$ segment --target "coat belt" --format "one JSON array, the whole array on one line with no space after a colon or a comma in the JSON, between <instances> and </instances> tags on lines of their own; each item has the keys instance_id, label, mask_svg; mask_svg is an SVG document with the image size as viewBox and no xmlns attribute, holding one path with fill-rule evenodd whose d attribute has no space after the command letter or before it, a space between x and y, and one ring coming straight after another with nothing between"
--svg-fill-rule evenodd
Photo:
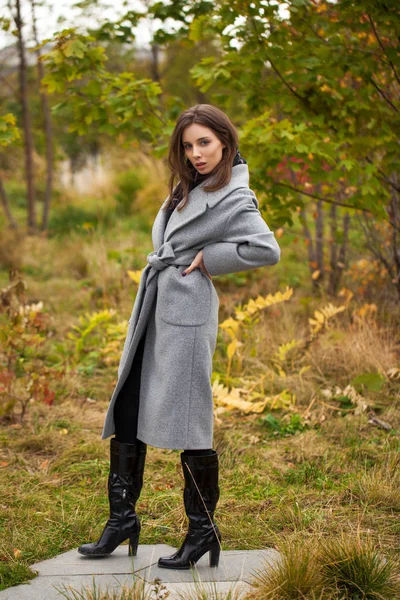
<instances>
[{"instance_id":1,"label":"coat belt","mask_svg":"<svg viewBox=\"0 0 400 600\"><path fill-rule=\"evenodd\" d=\"M170 266L175 266L182 265L189 266L198 252L198 250L190 249L192 250L186 250L182 252L175 252L171 242L166 242L161 245L159 249L148 254L146 267L148 271L146 283L146 288L149 284L152 278L161 271Z\"/></svg>"}]
</instances>

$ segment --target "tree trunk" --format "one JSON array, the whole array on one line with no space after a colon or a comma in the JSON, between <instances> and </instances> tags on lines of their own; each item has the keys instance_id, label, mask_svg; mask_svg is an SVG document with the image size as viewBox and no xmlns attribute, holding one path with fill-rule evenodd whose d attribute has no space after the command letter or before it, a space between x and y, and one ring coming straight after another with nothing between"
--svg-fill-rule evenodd
<instances>
[{"instance_id":1,"label":"tree trunk","mask_svg":"<svg viewBox=\"0 0 400 600\"><path fill-rule=\"evenodd\" d=\"M0 176L0 200L10 227L16 229L18 226L16 221L15 221L10 209L10 208L7 195L1 178Z\"/></svg>"},{"instance_id":2,"label":"tree trunk","mask_svg":"<svg viewBox=\"0 0 400 600\"><path fill-rule=\"evenodd\" d=\"M347 260L347 249L350 226L351 221L351 217L349 213L345 213L343 220L343 239L342 244L340 248L338 260L338 264L340 268L338 271L338 276L335 289L335 296L337 292L340 284L340 283L344 268L345 268Z\"/></svg>"},{"instance_id":3,"label":"tree trunk","mask_svg":"<svg viewBox=\"0 0 400 600\"><path fill-rule=\"evenodd\" d=\"M315 232L315 240L313 240L311 232L308 225L306 209L304 207L300 212L300 216L299 216L307 246L309 268L312 281L312 289L313 293L319 293L321 290L322 284L324 277L324 257L323 253L324 247L324 241L323 237L324 233L323 228L323 202L319 200L316 204L316 209L314 213L316 223Z\"/></svg>"},{"instance_id":4,"label":"tree trunk","mask_svg":"<svg viewBox=\"0 0 400 600\"><path fill-rule=\"evenodd\" d=\"M337 264L337 256L338 252L337 241L337 214L336 205L332 204L330 208L330 263L330 271L328 289L328 293L331 295L335 295L335 291Z\"/></svg>"},{"instance_id":5,"label":"tree trunk","mask_svg":"<svg viewBox=\"0 0 400 600\"><path fill-rule=\"evenodd\" d=\"M39 48L36 52L38 62L39 86L43 117L44 121L44 126L46 145L46 160L47 166L46 183L41 228L42 230L46 230L48 226L49 215L53 184L54 158L53 137L51 115L47 96L44 92L40 90L41 82L44 76L44 66L40 59L41 51ZM32 25L35 42L38 46L39 42L36 24L35 4L35 0L31 0L32 18Z\"/></svg>"},{"instance_id":6,"label":"tree trunk","mask_svg":"<svg viewBox=\"0 0 400 600\"><path fill-rule=\"evenodd\" d=\"M319 272L319 276L315 279L317 283L320 288L324 278L324 258L323 254L324 248L324 224L323 203L320 199L316 204L316 233L315 240L316 256L317 268ZM319 186L315 186L317 187L317 194L319 194Z\"/></svg>"},{"instance_id":7,"label":"tree trunk","mask_svg":"<svg viewBox=\"0 0 400 600\"><path fill-rule=\"evenodd\" d=\"M347 246L350 222L350 217L349 213L346 213L343 218L343 233L342 244L339 246L337 242L337 206L332 203L330 211L331 247L330 245L330 272L328 288L328 293L333 296L336 296L339 288L343 272L346 265Z\"/></svg>"},{"instance_id":8,"label":"tree trunk","mask_svg":"<svg viewBox=\"0 0 400 600\"><path fill-rule=\"evenodd\" d=\"M396 288L399 299L400 301L400 245L399 241L400 223L400 194L392 186L391 193L391 200L388 212L392 223L392 231L391 242L395 275L393 281ZM399 177L393 172L391 179L397 186L399 183Z\"/></svg>"},{"instance_id":9,"label":"tree trunk","mask_svg":"<svg viewBox=\"0 0 400 600\"><path fill-rule=\"evenodd\" d=\"M151 53L152 57L151 66L151 72L152 80L159 83L160 82L159 61L159 52L160 48L159 44L153 43L151 46Z\"/></svg>"},{"instance_id":10,"label":"tree trunk","mask_svg":"<svg viewBox=\"0 0 400 600\"><path fill-rule=\"evenodd\" d=\"M315 273L317 263L312 235L308 225L306 209L302 208L299 218L302 225L303 229L304 236L306 241L308 257L308 262L310 274L311 275L312 287L313 292L316 292L318 286L313 276L314 271Z\"/></svg>"},{"instance_id":11,"label":"tree trunk","mask_svg":"<svg viewBox=\"0 0 400 600\"><path fill-rule=\"evenodd\" d=\"M15 4L16 12L13 16L16 25L17 31L19 62L19 72L20 94L23 120L24 142L25 164L28 210L28 217L27 222L28 228L31 232L35 230L36 226L35 194L34 185L33 152L33 144L30 113L28 100L27 69L25 57L25 51L22 28L23 24L21 14L21 5L20 0L15 0Z\"/></svg>"}]
</instances>

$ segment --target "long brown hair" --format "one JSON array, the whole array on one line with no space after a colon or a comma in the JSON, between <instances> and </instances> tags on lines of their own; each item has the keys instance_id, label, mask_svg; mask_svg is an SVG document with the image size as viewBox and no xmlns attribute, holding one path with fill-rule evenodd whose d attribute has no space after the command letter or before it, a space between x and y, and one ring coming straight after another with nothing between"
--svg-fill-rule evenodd
<instances>
[{"instance_id":1,"label":"long brown hair","mask_svg":"<svg viewBox=\"0 0 400 600\"><path fill-rule=\"evenodd\" d=\"M232 166L238 144L238 135L236 129L226 114L221 110L209 104L197 104L180 114L170 140L167 162L171 172L169 183L169 199L165 208L169 207L175 198L181 199L179 206L179 211L186 205L191 183L196 179L204 179L210 177L210 182L202 188L207 192L219 190L231 180ZM201 124L211 129L222 143L226 146L223 150L221 160L211 173L201 176L189 160L186 160L185 152L182 141L182 137L184 129L194 123ZM179 182L175 190L174 188L176 178Z\"/></svg>"}]
</instances>

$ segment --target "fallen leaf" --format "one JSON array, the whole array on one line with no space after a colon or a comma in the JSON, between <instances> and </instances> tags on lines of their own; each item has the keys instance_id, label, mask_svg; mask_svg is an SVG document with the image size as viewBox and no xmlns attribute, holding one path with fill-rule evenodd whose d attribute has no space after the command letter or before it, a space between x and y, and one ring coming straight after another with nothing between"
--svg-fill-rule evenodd
<instances>
[{"instance_id":1,"label":"fallen leaf","mask_svg":"<svg viewBox=\"0 0 400 600\"><path fill-rule=\"evenodd\" d=\"M249 439L250 444L257 444L260 440L260 438L256 436L252 435L251 435Z\"/></svg>"}]
</instances>

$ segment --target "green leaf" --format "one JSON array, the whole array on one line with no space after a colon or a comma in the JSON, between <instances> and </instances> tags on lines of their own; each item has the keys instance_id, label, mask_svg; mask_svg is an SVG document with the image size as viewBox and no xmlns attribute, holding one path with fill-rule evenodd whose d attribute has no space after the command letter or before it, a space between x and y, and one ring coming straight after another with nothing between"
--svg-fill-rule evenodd
<instances>
[{"instance_id":1,"label":"green leaf","mask_svg":"<svg viewBox=\"0 0 400 600\"><path fill-rule=\"evenodd\" d=\"M65 43L64 49L64 53L66 57L76 56L79 58L83 58L85 55L85 51L87 50L87 46L80 41L75 39L76 40L71 40Z\"/></svg>"},{"instance_id":2,"label":"green leaf","mask_svg":"<svg viewBox=\"0 0 400 600\"><path fill-rule=\"evenodd\" d=\"M380 391L384 385L386 380L383 376L375 372L371 372L362 374L356 377L351 381L351 385L358 391L362 391L363 387L370 391Z\"/></svg>"}]
</instances>

